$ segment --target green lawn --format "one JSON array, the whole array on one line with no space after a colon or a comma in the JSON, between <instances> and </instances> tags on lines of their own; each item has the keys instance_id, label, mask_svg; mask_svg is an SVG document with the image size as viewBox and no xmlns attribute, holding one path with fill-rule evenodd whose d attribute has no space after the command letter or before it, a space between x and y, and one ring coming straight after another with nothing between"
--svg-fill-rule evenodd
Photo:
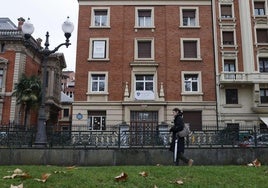
<instances>
[{"instance_id":1,"label":"green lawn","mask_svg":"<svg viewBox=\"0 0 268 188\"><path fill-rule=\"evenodd\" d=\"M243 166L194 166L190 167L186 166L163 166L116 166L94 167L82 167L78 166L74 167L44 166L0 166L0 188L9 188L12 184L17 186L22 183L24 188L80 188L103 187L107 188L111 187L122 188L165 188L172 187L211 188L229 188L227 187L234 188L238 187L245 188L263 188L268 187L268 166L255 167ZM3 177L12 175L14 170L18 168L31 177L16 177L13 179L4 179ZM36 178L41 179L42 174L47 174L45 173L51 174L44 183L34 179ZM128 177L117 182L115 177L119 176L122 172L126 173ZM140 172L144 172L149 176L142 176ZM178 184L180 180L183 182L183 185Z\"/></svg>"}]
</instances>

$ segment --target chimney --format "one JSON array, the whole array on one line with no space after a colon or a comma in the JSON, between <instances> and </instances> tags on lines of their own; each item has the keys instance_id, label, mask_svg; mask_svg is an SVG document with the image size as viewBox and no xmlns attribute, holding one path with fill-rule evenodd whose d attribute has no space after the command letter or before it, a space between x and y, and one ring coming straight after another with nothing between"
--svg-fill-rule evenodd
<instances>
[{"instance_id":1,"label":"chimney","mask_svg":"<svg viewBox=\"0 0 268 188\"><path fill-rule=\"evenodd\" d=\"M18 19L18 30L21 31L22 30L22 26L25 21L26 20L22 17L21 17L19 18Z\"/></svg>"}]
</instances>

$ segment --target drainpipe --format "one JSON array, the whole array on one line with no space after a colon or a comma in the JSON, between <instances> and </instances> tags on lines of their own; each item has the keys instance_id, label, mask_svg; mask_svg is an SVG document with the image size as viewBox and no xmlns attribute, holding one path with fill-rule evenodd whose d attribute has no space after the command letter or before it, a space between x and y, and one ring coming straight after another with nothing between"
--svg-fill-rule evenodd
<instances>
[{"instance_id":1,"label":"drainpipe","mask_svg":"<svg viewBox=\"0 0 268 188\"><path fill-rule=\"evenodd\" d=\"M211 4L212 20L212 25L213 41L213 45L214 61L214 65L215 71L214 69L215 81L215 89L216 107L216 122L217 130L219 130L219 116L218 118L219 110L219 106L218 108L219 102L219 83L219 78L217 72L218 74L218 60L217 45L217 33L216 26L214 22L216 20L215 1L213 0L211 0Z\"/></svg>"}]
</instances>

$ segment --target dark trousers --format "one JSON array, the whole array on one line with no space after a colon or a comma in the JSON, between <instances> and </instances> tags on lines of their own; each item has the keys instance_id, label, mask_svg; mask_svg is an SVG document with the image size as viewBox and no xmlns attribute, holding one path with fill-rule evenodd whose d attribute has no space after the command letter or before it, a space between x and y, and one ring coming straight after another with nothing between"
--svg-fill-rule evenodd
<instances>
[{"instance_id":1,"label":"dark trousers","mask_svg":"<svg viewBox=\"0 0 268 188\"><path fill-rule=\"evenodd\" d=\"M178 152L177 158L175 164L176 165L178 166L179 164L179 160L181 160L185 163L188 164L189 160L189 159L186 158L182 152Z\"/></svg>"}]
</instances>

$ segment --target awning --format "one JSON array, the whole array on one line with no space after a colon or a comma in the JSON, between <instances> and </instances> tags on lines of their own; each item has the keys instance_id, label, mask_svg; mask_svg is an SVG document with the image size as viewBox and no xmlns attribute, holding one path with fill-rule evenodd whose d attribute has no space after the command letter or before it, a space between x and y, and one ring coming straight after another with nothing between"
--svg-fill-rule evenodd
<instances>
[{"instance_id":1,"label":"awning","mask_svg":"<svg viewBox=\"0 0 268 188\"><path fill-rule=\"evenodd\" d=\"M267 126L268 128L268 117L260 117L260 118Z\"/></svg>"}]
</instances>

